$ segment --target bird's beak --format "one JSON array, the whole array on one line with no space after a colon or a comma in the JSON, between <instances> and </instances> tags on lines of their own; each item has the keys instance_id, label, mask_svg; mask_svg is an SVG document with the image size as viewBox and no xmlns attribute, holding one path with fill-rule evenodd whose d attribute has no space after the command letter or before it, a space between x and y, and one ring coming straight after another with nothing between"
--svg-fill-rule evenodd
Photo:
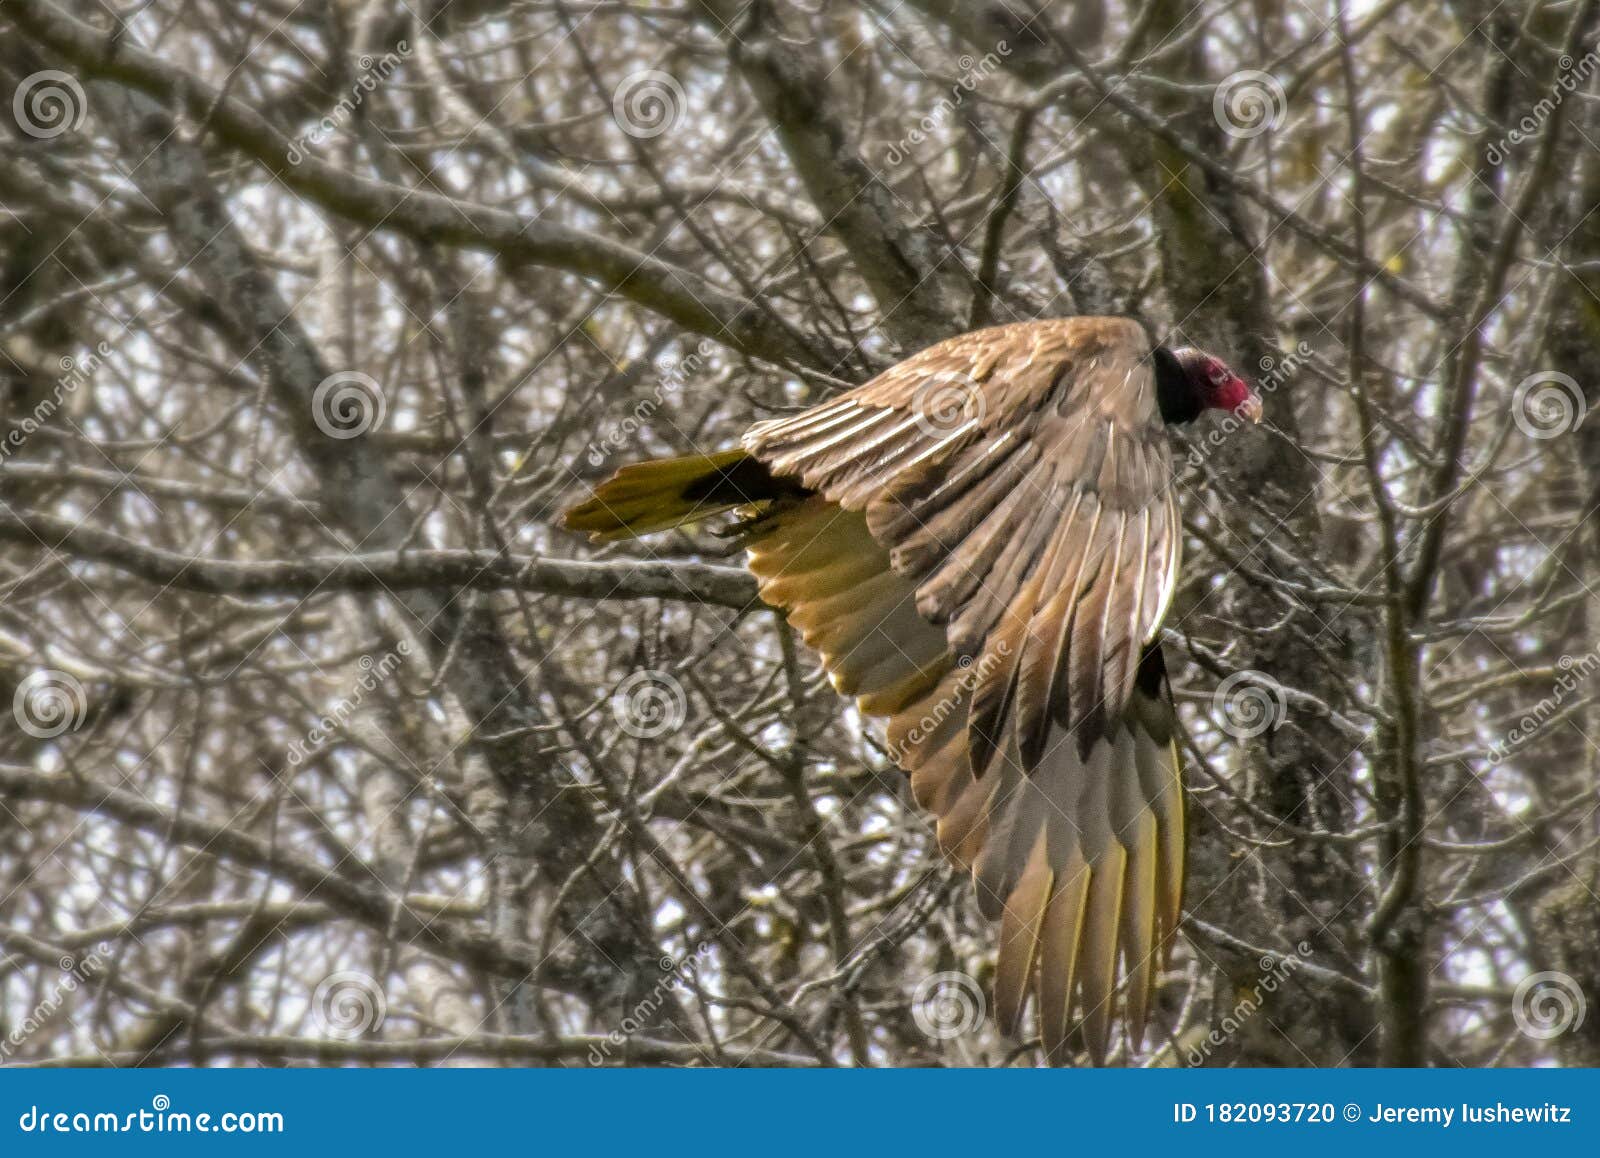
<instances>
[{"instance_id":1,"label":"bird's beak","mask_svg":"<svg viewBox=\"0 0 1600 1158\"><path fill-rule=\"evenodd\" d=\"M1234 413L1240 417L1247 419L1252 423L1260 423L1263 413L1263 407L1260 395L1252 390L1235 408Z\"/></svg>"}]
</instances>

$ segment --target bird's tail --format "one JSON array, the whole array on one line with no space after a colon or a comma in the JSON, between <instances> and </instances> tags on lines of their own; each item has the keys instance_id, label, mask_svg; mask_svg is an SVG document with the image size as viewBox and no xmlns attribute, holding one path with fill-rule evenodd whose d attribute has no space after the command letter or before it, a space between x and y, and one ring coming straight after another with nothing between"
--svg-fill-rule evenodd
<instances>
[{"instance_id":1,"label":"bird's tail","mask_svg":"<svg viewBox=\"0 0 1600 1158\"><path fill-rule=\"evenodd\" d=\"M766 466L740 448L717 453L647 461L624 466L595 490L590 498L566 511L562 522L567 529L589 533L593 542L610 542L644 535L699 521L739 507L807 493L796 481L774 476Z\"/></svg>"}]
</instances>

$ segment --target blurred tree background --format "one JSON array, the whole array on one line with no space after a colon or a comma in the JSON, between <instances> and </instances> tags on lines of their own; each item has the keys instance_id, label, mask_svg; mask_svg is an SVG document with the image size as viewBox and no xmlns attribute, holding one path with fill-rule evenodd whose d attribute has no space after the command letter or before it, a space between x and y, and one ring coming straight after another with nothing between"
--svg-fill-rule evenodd
<instances>
[{"instance_id":1,"label":"blurred tree background","mask_svg":"<svg viewBox=\"0 0 1600 1158\"><path fill-rule=\"evenodd\" d=\"M1067 314L1135 313L1167 340L1212 348L1260 382L1268 421L1249 431L1209 416L1175 445L1187 527L1184 579L1167 624L1192 794L1189 916L1141 1049L1119 1040L1113 1060L1130 1065L1600 1064L1600 817L1600 603L1586 578L1600 571L1600 340L1600 15L1593 0L813 0L161 0L138 4L5 0L0 18L0 648L0 756L0 1064L1032 1065L1037 1041L1001 1039L984 1011L994 940L880 742L769 610L725 540L699 530L599 551L554 526L559 508L625 460L730 446L749 423L830 397L925 344L980 325Z\"/></svg>"}]
</instances>

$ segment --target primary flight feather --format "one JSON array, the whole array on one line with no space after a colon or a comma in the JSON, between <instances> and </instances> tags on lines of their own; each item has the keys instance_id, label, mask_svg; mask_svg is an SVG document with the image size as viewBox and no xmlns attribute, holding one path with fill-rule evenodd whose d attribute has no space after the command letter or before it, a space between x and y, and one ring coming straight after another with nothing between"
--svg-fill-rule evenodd
<instances>
[{"instance_id":1,"label":"primary flight feather","mask_svg":"<svg viewBox=\"0 0 1600 1158\"><path fill-rule=\"evenodd\" d=\"M1131 1040L1141 1041L1157 964L1179 920L1184 864L1183 800L1173 707L1157 635L1176 582L1181 536L1165 425L1191 421L1212 407L1259 420L1260 397L1221 361L1194 349L1156 347L1140 323L1126 318L1084 317L1017 323L960 335L923 350L865 384L807 411L752 427L737 450L625 466L564 518L599 542L634 537L732 510L763 600L782 610L844 694L856 696L863 713L887 718L887 743L920 805L934 814L942 850L972 872L982 912L1000 922L994 1009L1004 1031L1015 1032L1031 991L1041 1038L1052 1060L1063 1058L1075 1024L1096 1063L1106 1055L1119 983Z\"/></svg>"}]
</instances>

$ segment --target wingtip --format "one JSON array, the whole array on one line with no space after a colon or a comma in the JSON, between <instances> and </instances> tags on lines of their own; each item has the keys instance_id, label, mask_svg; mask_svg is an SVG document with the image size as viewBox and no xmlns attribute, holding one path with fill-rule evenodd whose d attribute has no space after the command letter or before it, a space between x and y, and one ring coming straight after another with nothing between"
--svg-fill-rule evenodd
<instances>
[{"instance_id":1,"label":"wingtip","mask_svg":"<svg viewBox=\"0 0 1600 1158\"><path fill-rule=\"evenodd\" d=\"M599 542L602 533L598 528L595 521L599 515L604 514L603 505L593 496L569 508L562 513L558 521L558 526L565 531L577 534L587 534L591 542Z\"/></svg>"}]
</instances>

